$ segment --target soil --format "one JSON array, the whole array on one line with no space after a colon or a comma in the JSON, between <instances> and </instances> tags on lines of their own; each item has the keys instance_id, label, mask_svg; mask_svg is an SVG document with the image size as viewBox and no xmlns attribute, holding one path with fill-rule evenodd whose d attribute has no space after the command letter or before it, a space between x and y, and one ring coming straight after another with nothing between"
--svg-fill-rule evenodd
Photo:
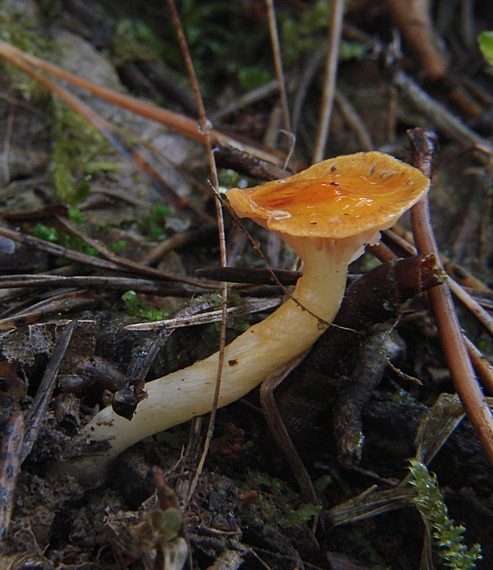
<instances>
[{"instance_id":1,"label":"soil","mask_svg":"<svg viewBox=\"0 0 493 570\"><path fill-rule=\"evenodd\" d=\"M9 63L0 76L0 132L4 133L0 164L0 569L445 569L444 547L427 548L430 537L408 480L410 459L418 456L435 475L451 519L463 527L468 548L479 542L482 558L477 569L493 568L493 469L469 420L462 415L431 311L421 293L435 283L411 260L403 275L393 268L347 291L346 303L355 303L275 392L277 407L297 452L297 461L282 451L264 418L258 390L218 411L209 454L192 496L188 496L205 440L208 418L180 425L135 445L117 458L97 482L83 480L72 468L75 458L94 452L76 438L82 426L117 394L122 411L131 415L144 384L217 351L220 322L177 328L168 334L124 328L146 319L174 315L185 304L189 313L220 307L220 246L213 221L217 211L209 185L208 157L201 142L62 83L115 128L116 148ZM490 149L493 76L476 46L476 34L493 26L493 9L475 5L470 15L436 1L431 20L447 68L435 78L404 30L403 56L388 67L383 63L392 39L390 1L355 1L347 7L343 40L354 51L341 59L327 157L361 151L366 145L410 162L406 129L436 129L440 142L431 195L432 221L438 243L449 261L449 271L491 310L492 227L490 222L492 172L462 131L444 127L425 102L420 105L394 83L396 69L414 81ZM1 38L98 84L195 118L196 107L163 3L88 4L72 0L47 6L30 0L9 0L0 5ZM241 83L252 69L274 75L264 3L242 2L229 9L199 0L182 13L209 116L235 104L248 89ZM322 63L310 78L305 74L326 37L308 16L314 2L277 2L278 17L286 28L293 21L306 21L299 52L286 71L291 107L300 95L300 109L294 159L299 165L309 164L317 131ZM269 133L283 128L276 89L214 121L214 129L266 150ZM239 267L252 285L236 285L234 297L266 300L281 298L280 288L254 270L265 266L226 211L230 282L241 281ZM293 256L265 233L247 225L273 268L293 270ZM492 361L491 338L463 307L457 307L464 331ZM241 168L219 170L222 186L256 183L262 177L240 156ZM270 309L228 320L227 341L261 319ZM351 283L379 263L369 253L351 267ZM278 157L287 150L284 137L273 136L277 165L262 170L266 180L279 170ZM301 461L317 498L314 502L296 467ZM43 276L87 279L81 283L35 281ZM75 323L68 346L61 345L71 323ZM121 278L117 281L91 282L87 278ZM160 350L148 356L158 335Z\"/></svg>"}]
</instances>

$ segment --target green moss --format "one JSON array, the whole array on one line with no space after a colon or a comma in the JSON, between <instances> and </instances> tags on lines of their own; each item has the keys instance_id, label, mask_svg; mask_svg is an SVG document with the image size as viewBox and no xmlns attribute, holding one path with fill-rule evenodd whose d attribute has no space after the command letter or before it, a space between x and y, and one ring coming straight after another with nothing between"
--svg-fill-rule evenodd
<instances>
[{"instance_id":1,"label":"green moss","mask_svg":"<svg viewBox=\"0 0 493 570\"><path fill-rule=\"evenodd\" d=\"M26 16L24 7L11 0L4 0L0 5L0 39L22 50L45 59L49 54L52 60L56 54L54 54L48 37L42 35L39 31L37 20L33 17ZM47 93L46 89L30 76L13 65L0 59L1 64L13 87L21 93L26 100L31 101L46 97Z\"/></svg>"},{"instance_id":2,"label":"green moss","mask_svg":"<svg viewBox=\"0 0 493 570\"><path fill-rule=\"evenodd\" d=\"M308 521L322 510L322 505L301 504L295 509L289 502L289 497L294 496L287 484L283 481L260 471L248 470L249 479L253 482L259 493L259 500L255 503L262 513L262 517L272 528L288 528L298 526Z\"/></svg>"},{"instance_id":3,"label":"green moss","mask_svg":"<svg viewBox=\"0 0 493 570\"><path fill-rule=\"evenodd\" d=\"M137 317L149 321L157 321L162 320L169 316L169 312L164 309L158 309L149 305L144 304L142 297L138 295L135 291L129 290L121 297L125 304L127 313L131 316Z\"/></svg>"},{"instance_id":4,"label":"green moss","mask_svg":"<svg viewBox=\"0 0 493 570\"><path fill-rule=\"evenodd\" d=\"M41 239L61 245L69 249L97 257L99 256L98 252L84 241L82 238L62 231L57 231L55 228L41 224L37 224L32 231L33 235Z\"/></svg>"},{"instance_id":5,"label":"green moss","mask_svg":"<svg viewBox=\"0 0 493 570\"><path fill-rule=\"evenodd\" d=\"M312 53L325 46L331 10L331 3L326 0L318 0L308 9L303 11L299 17L288 15L280 19L281 41L284 65L288 67L305 55ZM361 56L366 48L360 44L341 40L339 55L340 59L348 59Z\"/></svg>"},{"instance_id":6,"label":"green moss","mask_svg":"<svg viewBox=\"0 0 493 570\"><path fill-rule=\"evenodd\" d=\"M110 249L113 253L117 254L123 250L127 245L127 241L125 240L118 240L111 245Z\"/></svg>"},{"instance_id":7,"label":"green moss","mask_svg":"<svg viewBox=\"0 0 493 570\"><path fill-rule=\"evenodd\" d=\"M56 229L42 224L37 224L33 230L33 235L38 238L46 241L53 242L58 242L58 233Z\"/></svg>"},{"instance_id":8,"label":"green moss","mask_svg":"<svg viewBox=\"0 0 493 570\"><path fill-rule=\"evenodd\" d=\"M68 213L68 219L77 225L83 225L87 222L84 212L72 207L73 208L69 208Z\"/></svg>"},{"instance_id":9,"label":"green moss","mask_svg":"<svg viewBox=\"0 0 493 570\"><path fill-rule=\"evenodd\" d=\"M245 91L250 91L259 87L269 82L273 77L272 71L256 66L240 66L237 70L237 75L241 88Z\"/></svg>"},{"instance_id":10,"label":"green moss","mask_svg":"<svg viewBox=\"0 0 493 570\"><path fill-rule=\"evenodd\" d=\"M102 155L114 154L114 149L101 134L94 129L86 120L62 103L57 97L52 97L53 118L51 164L51 169L55 186L60 199L69 204L74 205L86 198L90 190L90 183L94 173L109 171L117 169L118 165L112 162L99 160Z\"/></svg>"},{"instance_id":11,"label":"green moss","mask_svg":"<svg viewBox=\"0 0 493 570\"><path fill-rule=\"evenodd\" d=\"M168 207L162 204L157 204L152 207L147 215L138 220L137 225L141 233L153 240L162 240L166 238L165 227L166 217L169 215L170 211Z\"/></svg>"},{"instance_id":12,"label":"green moss","mask_svg":"<svg viewBox=\"0 0 493 570\"><path fill-rule=\"evenodd\" d=\"M436 476L429 473L425 465L417 459L410 459L410 471L413 478L410 482L416 489L418 493L414 502L438 547L438 553L448 567L461 570L470 570L476 567L476 562L482 558L480 544L475 544L469 550L464 543L465 526L457 525L448 515L448 511L444 502L443 493L438 484Z\"/></svg>"}]
</instances>

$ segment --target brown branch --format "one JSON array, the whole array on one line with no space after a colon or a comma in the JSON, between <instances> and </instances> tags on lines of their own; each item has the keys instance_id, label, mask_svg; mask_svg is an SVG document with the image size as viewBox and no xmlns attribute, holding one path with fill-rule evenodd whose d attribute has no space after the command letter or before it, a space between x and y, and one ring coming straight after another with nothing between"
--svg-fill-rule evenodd
<instances>
[{"instance_id":1,"label":"brown branch","mask_svg":"<svg viewBox=\"0 0 493 570\"><path fill-rule=\"evenodd\" d=\"M430 0L387 0L393 20L405 40L416 54L422 66L430 79L436 79L444 75L447 67L447 63L445 58L438 48L438 42L432 24L430 12Z\"/></svg>"},{"instance_id":2,"label":"brown branch","mask_svg":"<svg viewBox=\"0 0 493 570\"><path fill-rule=\"evenodd\" d=\"M219 239L221 265L225 266L227 262L225 230L222 204L218 194L219 182L212 146L213 142L212 127L207 117L197 77L174 0L166 0L170 11L182 53L185 61L199 111L201 129L206 147L212 181L211 187L214 192ZM215 388L206 437L202 453L196 472L189 489L186 504L190 502L193 495L205 462L213 435L219 397L224 360L224 351L226 343L226 327L228 294L227 283L223 282L221 287L222 309L221 330L219 344L219 353Z\"/></svg>"},{"instance_id":3,"label":"brown branch","mask_svg":"<svg viewBox=\"0 0 493 570\"><path fill-rule=\"evenodd\" d=\"M0 56L10 61L15 65L22 61L39 68L57 77L85 90L98 97L142 116L160 123L179 133L193 140L204 143L205 135L199 127L197 121L176 113L158 107L146 102L115 91L109 88L103 87L20 50L6 42L0 41ZM210 135L213 140L224 145L234 146L262 159L276 164L281 167L284 163L284 157L280 157L275 153L243 143L212 129Z\"/></svg>"},{"instance_id":4,"label":"brown branch","mask_svg":"<svg viewBox=\"0 0 493 570\"><path fill-rule=\"evenodd\" d=\"M463 404L469 419L474 427L491 463L493 463L493 417L486 400L476 379L453 303L449 286L445 283L429 291L429 295L433 308L437 325L441 338L444 352L455 387ZM428 199L424 198L411 209L411 217L417 249L421 253L433 253L439 260L439 252L431 226ZM414 163L426 176L431 177L433 158L436 146L436 136L432 133L417 128L407 132L415 149Z\"/></svg>"}]
</instances>

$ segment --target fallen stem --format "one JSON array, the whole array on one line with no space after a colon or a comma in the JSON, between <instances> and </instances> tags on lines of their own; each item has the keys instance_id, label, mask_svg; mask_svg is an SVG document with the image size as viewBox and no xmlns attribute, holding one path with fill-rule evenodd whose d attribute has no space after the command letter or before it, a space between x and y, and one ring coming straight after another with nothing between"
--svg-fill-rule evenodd
<instances>
[{"instance_id":1,"label":"fallen stem","mask_svg":"<svg viewBox=\"0 0 493 570\"><path fill-rule=\"evenodd\" d=\"M442 344L453 382L465 409L468 417L474 427L491 463L493 463L493 417L486 400L476 379L453 303L449 286L445 283L430 290L429 294ZM425 197L411 209L411 218L417 249L421 254L432 253L439 259L439 250L435 240L430 220L429 205L428 199ZM414 165L420 169L422 173L431 178L433 156L436 146L436 139L435 134L419 129L407 131L415 150Z\"/></svg>"},{"instance_id":2,"label":"fallen stem","mask_svg":"<svg viewBox=\"0 0 493 570\"><path fill-rule=\"evenodd\" d=\"M17 478L20 471L21 461L21 453L23 442L25 426L23 412L14 412L10 418L4 430L4 436L0 450L0 541L3 541L7 535L13 508Z\"/></svg>"},{"instance_id":3,"label":"fallen stem","mask_svg":"<svg viewBox=\"0 0 493 570\"><path fill-rule=\"evenodd\" d=\"M339 52L339 48L342 32L342 27L345 3L344 0L335 0L332 4L332 11L329 29L329 42L325 68L325 77L320 126L317 137L313 159L313 163L318 162L324 158L324 153L329 131L336 85Z\"/></svg>"},{"instance_id":4,"label":"fallen stem","mask_svg":"<svg viewBox=\"0 0 493 570\"><path fill-rule=\"evenodd\" d=\"M197 121L176 113L157 107L151 104L96 84L58 67L23 51L18 49L6 42L0 41L0 57L4 57L16 65L22 60L76 86L81 88L102 99L129 110L139 115L160 123L178 132L191 139L204 143L206 137L199 127ZM284 158L273 153L241 142L212 129L210 133L211 139L225 145L229 145L239 148L259 158L272 162L281 167L284 163Z\"/></svg>"},{"instance_id":5,"label":"fallen stem","mask_svg":"<svg viewBox=\"0 0 493 570\"><path fill-rule=\"evenodd\" d=\"M174 0L166 0L170 11L182 53L185 61L195 97L199 113L201 129L206 147L212 181L211 185L214 190L216 213L218 228L221 265L226 266L227 261L224 219L222 204L217 192L219 185L218 175L213 152L212 126L207 118L202 96L190 53ZM193 496L206 459L213 435L219 399L224 363L224 357L226 342L226 328L228 293L227 282L221 282L221 330L220 334L216 376L210 416L206 437L200 459L194 476L189 488L186 502L187 506Z\"/></svg>"}]
</instances>

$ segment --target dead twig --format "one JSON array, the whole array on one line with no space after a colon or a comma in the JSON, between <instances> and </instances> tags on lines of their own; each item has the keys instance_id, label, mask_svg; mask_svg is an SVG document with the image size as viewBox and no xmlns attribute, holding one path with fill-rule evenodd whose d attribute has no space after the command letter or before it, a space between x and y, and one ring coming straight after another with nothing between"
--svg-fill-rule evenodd
<instances>
[{"instance_id":1,"label":"dead twig","mask_svg":"<svg viewBox=\"0 0 493 570\"><path fill-rule=\"evenodd\" d=\"M29 308L18 312L14 315L0 319L0 331L7 331L17 328L36 323L46 316L56 313L66 312L75 309L81 309L95 304L96 299L83 290L71 291L56 294L36 304L29 306Z\"/></svg>"},{"instance_id":2,"label":"dead twig","mask_svg":"<svg viewBox=\"0 0 493 570\"><path fill-rule=\"evenodd\" d=\"M147 266L141 265L121 258L113 254L97 243L97 247L104 252L106 257L111 259L111 261L99 258L60 246L56 244L6 228L0 226L0 235L4 236L29 247L41 250L59 257L63 257L72 261L108 271L120 271L129 270L136 273L176 282L180 282L205 288L209 288L207 283L199 280L183 277L178 277ZM215 285L210 288L217 288ZM86 241L90 238L85 237Z\"/></svg>"},{"instance_id":3,"label":"dead twig","mask_svg":"<svg viewBox=\"0 0 493 570\"><path fill-rule=\"evenodd\" d=\"M226 105L212 114L209 119L214 123L216 123L230 115L235 113L259 101L261 101L275 94L279 89L279 83L277 79L273 79L263 85L250 91L232 103Z\"/></svg>"},{"instance_id":4,"label":"dead twig","mask_svg":"<svg viewBox=\"0 0 493 570\"><path fill-rule=\"evenodd\" d=\"M231 267L223 268L206 268L196 270L196 274L209 279L239 283L246 283L268 285L276 285L280 283L285 286L291 285L295 285L301 276L301 272L295 271L271 269L266 269Z\"/></svg>"},{"instance_id":5,"label":"dead twig","mask_svg":"<svg viewBox=\"0 0 493 570\"><path fill-rule=\"evenodd\" d=\"M364 441L362 413L363 408L370 400L374 390L380 382L384 372L391 360L399 354L399 346L389 338L396 321L388 321L375 325L365 339L360 352L359 364L348 379L343 382L333 412L332 422L337 443L338 458L342 465L350 467L360 464Z\"/></svg>"},{"instance_id":6,"label":"dead twig","mask_svg":"<svg viewBox=\"0 0 493 570\"><path fill-rule=\"evenodd\" d=\"M445 355L455 387L460 397L469 418L491 462L493 463L493 417L475 376L454 307L450 290L447 284L442 284L429 292ZM439 260L439 251L434 236L430 220L428 198L424 198L411 209L411 217L415 239L418 251L422 253L434 253ZM432 133L417 128L407 132L414 147L414 164L426 175L431 177L433 157L436 147L436 136Z\"/></svg>"},{"instance_id":7,"label":"dead twig","mask_svg":"<svg viewBox=\"0 0 493 570\"><path fill-rule=\"evenodd\" d=\"M77 324L75 319L64 329L59 338L54 351L50 359L37 392L31 408L26 418L26 426L23 446L20 461L23 462L30 453L35 442L42 424L45 418L46 411L50 403L55 385L56 374L64 356L74 330Z\"/></svg>"},{"instance_id":8,"label":"dead twig","mask_svg":"<svg viewBox=\"0 0 493 570\"><path fill-rule=\"evenodd\" d=\"M171 329L211 323L221 321L222 317L222 310L215 310L198 314L181 316L179 313L174 318L151 322L131 324L124 327L128 330L154 330ZM231 307L227 309L229 320L233 317L251 314L268 310L277 307L281 302L279 298L274 299L253 299L247 300L237 307Z\"/></svg>"},{"instance_id":9,"label":"dead twig","mask_svg":"<svg viewBox=\"0 0 493 570\"><path fill-rule=\"evenodd\" d=\"M306 352L289 362L281 368L277 370L262 382L260 389L260 400L266 421L273 436L286 457L300 487L301 493L305 500L310 503L316 505L318 504L318 499L312 482L309 475L294 446L281 416L275 400L274 391L279 385L298 365L305 358Z\"/></svg>"},{"instance_id":10,"label":"dead twig","mask_svg":"<svg viewBox=\"0 0 493 570\"><path fill-rule=\"evenodd\" d=\"M176 131L193 140L205 143L206 136L195 120L189 118L155 106L151 104L96 84L60 68L43 60L16 48L6 42L0 41L0 57L4 57L16 65L19 60L23 61L87 91L100 98L162 124ZM279 157L276 153L267 151L255 146L242 143L215 130L210 130L211 139L222 144L239 148L257 157L281 166L284 164L284 157Z\"/></svg>"},{"instance_id":11,"label":"dead twig","mask_svg":"<svg viewBox=\"0 0 493 570\"><path fill-rule=\"evenodd\" d=\"M429 0L414 0L410 2L407 0L387 0L393 20L395 24L406 41L417 55L421 65L426 71L430 79L436 79L442 77L446 71L447 63L445 58L438 47L438 42L433 27L431 17L431 9Z\"/></svg>"},{"instance_id":12,"label":"dead twig","mask_svg":"<svg viewBox=\"0 0 493 570\"><path fill-rule=\"evenodd\" d=\"M51 288L60 287L64 288L71 287L87 289L120 290L124 291L133 290L137 292L166 296L185 296L198 295L210 293L210 288L196 288L184 287L177 283L164 282L157 280L148 280L128 277L94 276L77 275L73 276L39 274L33 275L29 274L18 275L0 276L0 289L7 288Z\"/></svg>"},{"instance_id":13,"label":"dead twig","mask_svg":"<svg viewBox=\"0 0 493 570\"><path fill-rule=\"evenodd\" d=\"M429 95L410 77L403 70L398 70L392 74L393 82L403 97L407 99L434 124L437 129L441 131L447 136L463 145L468 145L479 151L478 153L478 159L484 163L488 163L493 155L493 147L489 141L479 135L467 126L459 119Z\"/></svg>"},{"instance_id":14,"label":"dead twig","mask_svg":"<svg viewBox=\"0 0 493 570\"><path fill-rule=\"evenodd\" d=\"M370 151L376 149L370 134L364 123L349 100L338 90L336 88L334 95L335 102L348 125L354 132L358 140L359 145L363 151Z\"/></svg>"},{"instance_id":15,"label":"dead twig","mask_svg":"<svg viewBox=\"0 0 493 570\"><path fill-rule=\"evenodd\" d=\"M320 126L317 136L312 162L316 163L320 161L324 158L325 149L328 136L336 85L339 48L342 32L342 27L345 3L344 0L335 0L332 4L332 10L329 28L329 41L325 69L325 74L323 98L322 102Z\"/></svg>"},{"instance_id":16,"label":"dead twig","mask_svg":"<svg viewBox=\"0 0 493 570\"><path fill-rule=\"evenodd\" d=\"M188 71L198 108L201 128L206 146L212 180L212 187L215 197L216 212L219 235L220 257L221 265L225 266L227 262L226 245L222 204L218 194L219 183L212 145L212 126L207 118L205 109L198 82L191 57L174 0L166 0L170 11L180 46ZM221 332L219 342L219 355L216 382L208 428L201 457L194 477L191 483L186 501L187 506L193 495L205 462L213 434L220 391L221 379L224 360L224 351L226 340L227 296L228 296L227 283L223 282L221 287L222 305Z\"/></svg>"},{"instance_id":17,"label":"dead twig","mask_svg":"<svg viewBox=\"0 0 493 570\"><path fill-rule=\"evenodd\" d=\"M486 386L493 394L493 368L475 345L464 334L464 340L468 349L472 364ZM384 263L390 261L399 259L385 244L381 243L369 247L372 252L378 259ZM447 282L453 294L456 290L462 288L456 283L452 279L448 278ZM476 302L465 292L467 296L467 302L466 309L471 302ZM409 244L406 244L414 251L413 256L417 253L415 248ZM394 233L388 230L386 230L387 236ZM402 239L395 233L394 238Z\"/></svg>"},{"instance_id":18,"label":"dead twig","mask_svg":"<svg viewBox=\"0 0 493 570\"><path fill-rule=\"evenodd\" d=\"M493 337L493 319L483 307L474 299L456 282L450 276L447 282L452 293L464 306L472 315L476 317L483 326L489 335ZM390 238L394 243L408 255L416 255L417 249L405 239L400 236L391 230L385 230L384 234Z\"/></svg>"},{"instance_id":19,"label":"dead twig","mask_svg":"<svg viewBox=\"0 0 493 570\"><path fill-rule=\"evenodd\" d=\"M285 79L283 69L278 31L277 28L274 4L273 0L266 0L267 12L272 48L277 79L279 87L283 124L284 128L287 132L291 132L291 124Z\"/></svg>"},{"instance_id":20,"label":"dead twig","mask_svg":"<svg viewBox=\"0 0 493 570\"><path fill-rule=\"evenodd\" d=\"M0 541L3 541L7 535L11 517L14 501L14 496L17 478L19 473L21 462L21 455L24 437L24 415L20 412L15 412L11 417L5 427L4 436L0 450Z\"/></svg>"}]
</instances>

